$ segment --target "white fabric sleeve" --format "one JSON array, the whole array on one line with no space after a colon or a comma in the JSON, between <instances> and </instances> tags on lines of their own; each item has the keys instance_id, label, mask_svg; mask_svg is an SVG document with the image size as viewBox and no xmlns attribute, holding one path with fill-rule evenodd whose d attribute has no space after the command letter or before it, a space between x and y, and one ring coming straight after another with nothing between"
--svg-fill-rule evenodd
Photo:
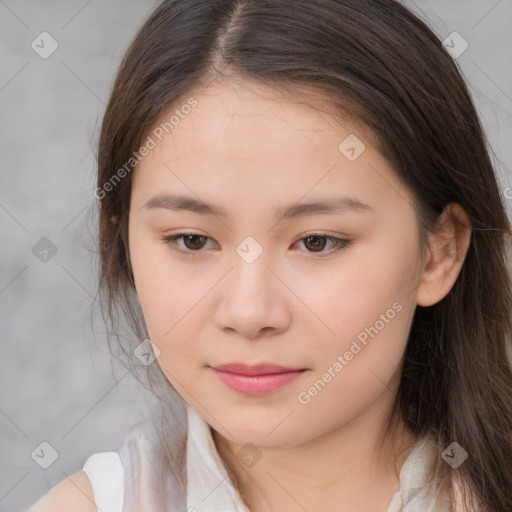
<instances>
[{"instance_id":1,"label":"white fabric sleeve","mask_svg":"<svg viewBox=\"0 0 512 512\"><path fill-rule=\"evenodd\" d=\"M117 452L103 452L93 454L87 459L82 469L87 475L91 483L94 494L96 506L99 512L122 512L124 496L124 470L119 456Z\"/></svg>"}]
</instances>

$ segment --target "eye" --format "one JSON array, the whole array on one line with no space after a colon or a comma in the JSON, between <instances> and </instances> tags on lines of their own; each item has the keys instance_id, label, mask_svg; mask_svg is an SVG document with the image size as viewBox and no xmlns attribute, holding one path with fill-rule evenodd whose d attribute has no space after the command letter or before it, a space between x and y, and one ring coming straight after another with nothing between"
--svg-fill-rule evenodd
<instances>
[{"instance_id":1,"label":"eye","mask_svg":"<svg viewBox=\"0 0 512 512\"><path fill-rule=\"evenodd\" d=\"M188 254L196 252L201 252L202 247L203 248L208 237L197 233L180 233L170 236L162 237L163 242L170 245L173 249L183 253ZM184 243L185 249L181 248L177 242L181 240Z\"/></svg>"},{"instance_id":2,"label":"eye","mask_svg":"<svg viewBox=\"0 0 512 512\"><path fill-rule=\"evenodd\" d=\"M350 245L350 241L349 240L337 238L323 233L311 233L300 239L299 242L303 242L303 245L308 248L308 252L318 253L322 256L338 252ZM324 251L328 241L335 245L329 251Z\"/></svg>"}]
</instances>

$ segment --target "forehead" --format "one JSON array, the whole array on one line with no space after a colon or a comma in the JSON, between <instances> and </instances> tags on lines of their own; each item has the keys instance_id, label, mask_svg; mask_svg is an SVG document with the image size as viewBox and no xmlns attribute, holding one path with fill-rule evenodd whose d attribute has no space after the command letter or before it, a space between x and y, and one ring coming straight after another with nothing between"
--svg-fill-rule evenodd
<instances>
[{"instance_id":1,"label":"forehead","mask_svg":"<svg viewBox=\"0 0 512 512\"><path fill-rule=\"evenodd\" d=\"M329 108L326 104L326 99L310 88L293 89L294 94L252 82L215 82L206 87L194 90L180 100L172 109L180 111L180 106L193 97L198 104L173 127L171 135L177 145L192 146L197 148L216 149L218 153L228 156L243 153L252 154L256 146L263 146L270 149L291 149L295 145L312 149L316 147L336 147L340 133L354 131L355 127L346 120L336 122L333 116L326 112ZM168 113L161 116L164 120L169 117Z\"/></svg>"},{"instance_id":2,"label":"forehead","mask_svg":"<svg viewBox=\"0 0 512 512\"><path fill-rule=\"evenodd\" d=\"M182 191L223 192L225 201L234 195L273 196L279 201L286 193L297 201L308 191L328 191L335 186L352 195L360 193L370 201L383 193L383 185L387 184L396 190L400 186L384 159L360 129L358 124L329 115L329 105L318 93L304 88L294 95L253 83L236 83L215 82L206 87L193 90L162 115L150 134L156 145L139 164L135 172L133 187L148 195L166 187L178 186Z\"/></svg>"}]
</instances>

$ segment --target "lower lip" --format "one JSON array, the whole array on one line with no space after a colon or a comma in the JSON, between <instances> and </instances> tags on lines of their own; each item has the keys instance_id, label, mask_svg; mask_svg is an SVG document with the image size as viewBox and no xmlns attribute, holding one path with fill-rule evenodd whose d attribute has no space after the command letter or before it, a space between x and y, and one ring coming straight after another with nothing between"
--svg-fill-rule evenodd
<instances>
[{"instance_id":1,"label":"lower lip","mask_svg":"<svg viewBox=\"0 0 512 512\"><path fill-rule=\"evenodd\" d=\"M213 369L219 380L234 390L241 393L251 395L260 395L268 393L281 387L291 382L300 376L306 370L293 371L281 373L247 376Z\"/></svg>"}]
</instances>

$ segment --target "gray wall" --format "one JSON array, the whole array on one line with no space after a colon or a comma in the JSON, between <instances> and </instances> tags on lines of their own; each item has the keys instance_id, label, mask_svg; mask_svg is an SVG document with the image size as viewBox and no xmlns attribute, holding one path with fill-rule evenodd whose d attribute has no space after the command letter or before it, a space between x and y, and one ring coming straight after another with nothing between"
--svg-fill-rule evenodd
<instances>
[{"instance_id":1,"label":"gray wall","mask_svg":"<svg viewBox=\"0 0 512 512\"><path fill-rule=\"evenodd\" d=\"M112 363L105 343L104 328L92 305L95 286L94 232L86 213L94 201L94 147L105 102L117 66L127 44L156 2L145 0L45 0L0 0L0 153L1 157L0 220L2 243L0 253L0 511L21 511L67 475L78 470L90 453L118 449L121 438L128 428L147 416L148 393L117 362ZM428 21L442 39L457 30L469 43L468 49L457 59L469 84L494 151L503 189L509 186L512 157L512 31L512 2L505 0L421 0L404 2ZM45 470L30 456L41 442L48 442L58 453L57 459ZM58 48L49 58L42 59L30 45L43 54L51 49L51 40L38 37L45 30L58 42ZM52 451L42 446L48 462Z\"/></svg>"}]
</instances>

